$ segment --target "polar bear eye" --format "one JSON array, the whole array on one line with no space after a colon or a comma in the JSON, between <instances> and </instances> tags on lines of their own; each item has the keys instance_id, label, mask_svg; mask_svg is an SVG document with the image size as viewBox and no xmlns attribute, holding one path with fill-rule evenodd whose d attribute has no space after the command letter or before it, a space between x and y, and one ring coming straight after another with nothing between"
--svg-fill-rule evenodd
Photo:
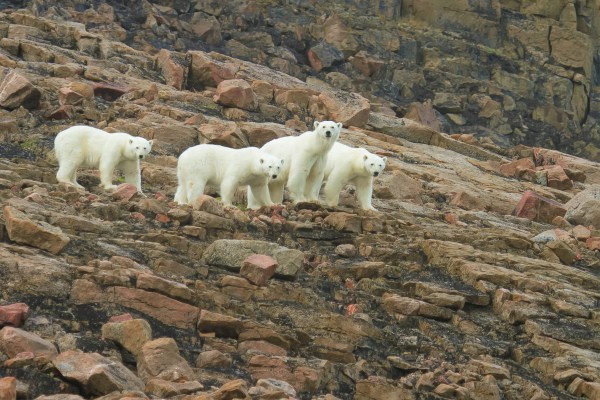
<instances>
[{"instance_id":1,"label":"polar bear eye","mask_svg":"<svg viewBox=\"0 0 600 400\"><path fill-rule=\"evenodd\" d=\"M136 149L138 149L140 148L136 146Z\"/></svg>"},{"instance_id":2,"label":"polar bear eye","mask_svg":"<svg viewBox=\"0 0 600 400\"><path fill-rule=\"evenodd\" d=\"M375 163L371 163L371 166L375 165L373 164Z\"/></svg>"}]
</instances>

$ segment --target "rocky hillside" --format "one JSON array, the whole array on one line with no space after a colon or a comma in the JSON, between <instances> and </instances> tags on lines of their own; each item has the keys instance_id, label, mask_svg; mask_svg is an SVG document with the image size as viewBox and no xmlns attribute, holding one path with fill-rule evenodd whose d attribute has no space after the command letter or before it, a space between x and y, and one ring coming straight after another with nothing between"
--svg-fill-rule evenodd
<instances>
[{"instance_id":1,"label":"rocky hillside","mask_svg":"<svg viewBox=\"0 0 600 400\"><path fill-rule=\"evenodd\" d=\"M378 400L451 398L481 400L600 399L600 166L596 152L594 60L598 10L595 2L455 1L352 2L192 1L91 2L36 0L0 3L0 203L0 399L171 398L190 400L261 399ZM200 197L193 207L174 204L176 158L185 148L202 142L239 148L302 132L323 118L344 123L341 141L388 157L388 166L373 188L375 212L358 211L352 186L344 190L340 207L333 209L306 202L252 211L243 207L245 194L240 190L237 208L222 208L216 193ZM81 171L78 178L85 192L56 183L52 143L57 132L75 124L88 124L111 131L123 131L155 140L152 154L142 163L143 197L125 183L112 194L100 190L97 170ZM588 157L584 158L540 146L515 145L538 143Z\"/></svg>"}]
</instances>

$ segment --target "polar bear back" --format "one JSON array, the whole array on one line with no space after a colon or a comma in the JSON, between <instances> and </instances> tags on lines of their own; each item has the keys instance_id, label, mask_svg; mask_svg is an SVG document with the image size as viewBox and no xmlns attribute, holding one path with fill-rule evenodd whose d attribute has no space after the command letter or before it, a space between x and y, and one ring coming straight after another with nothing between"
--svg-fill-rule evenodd
<instances>
[{"instance_id":1,"label":"polar bear back","mask_svg":"<svg viewBox=\"0 0 600 400\"><path fill-rule=\"evenodd\" d=\"M257 170L256 166L264 152L255 147L251 147L239 149L234 149L218 145L208 144L202 144L187 149L180 156L178 162L178 173L183 177L191 177L195 175L203 177L208 185L214 186L218 186L225 178L236 177L239 185L249 185L260 175L259 179L266 179Z\"/></svg>"},{"instance_id":2,"label":"polar bear back","mask_svg":"<svg viewBox=\"0 0 600 400\"><path fill-rule=\"evenodd\" d=\"M347 180L357 176L368 176L371 174L364 167L364 156L372 154L363 148L354 148L336 141L328 155L324 176L326 180L331 174L334 169L342 169L347 171Z\"/></svg>"},{"instance_id":3,"label":"polar bear back","mask_svg":"<svg viewBox=\"0 0 600 400\"><path fill-rule=\"evenodd\" d=\"M58 160L62 160L66 156L72 158L77 155L81 155L80 166L85 167L96 167L103 153L107 151L112 151L120 154L126 147L127 141L133 137L129 134L120 132L116 133L109 133L97 128L86 126L73 126L59 133L56 137L54 142L56 155Z\"/></svg>"}]
</instances>

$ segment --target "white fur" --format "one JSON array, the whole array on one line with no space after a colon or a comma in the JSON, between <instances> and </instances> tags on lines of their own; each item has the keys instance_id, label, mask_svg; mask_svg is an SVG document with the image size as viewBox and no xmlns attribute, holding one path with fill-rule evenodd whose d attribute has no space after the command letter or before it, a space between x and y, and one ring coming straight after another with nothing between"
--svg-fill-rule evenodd
<instances>
[{"instance_id":1,"label":"white fur","mask_svg":"<svg viewBox=\"0 0 600 400\"><path fill-rule=\"evenodd\" d=\"M142 192L140 162L151 150L153 142L140 137L135 137L125 133L108 133L102 130L87 126L74 126L60 132L55 138L54 145L59 167L56 177L58 181L74 185L79 188L84 188L76 182L76 175L78 167L91 168L99 168L101 184L106 191L117 187L112 182L114 168L120 169L124 173L125 182L134 184L140 193Z\"/></svg>"},{"instance_id":2,"label":"white fur","mask_svg":"<svg viewBox=\"0 0 600 400\"><path fill-rule=\"evenodd\" d=\"M269 181L269 187L270 197L273 202L278 204L282 203L284 187L287 186L290 196L294 202L305 201L318 201L316 194L322 183L328 153L338 138L343 124L330 121L314 122L314 130L306 132L298 136L292 136L275 139L265 144L261 149L286 161L278 178ZM254 199L253 192L249 191L248 198L248 208L255 208L256 204Z\"/></svg>"},{"instance_id":3,"label":"white fur","mask_svg":"<svg viewBox=\"0 0 600 400\"><path fill-rule=\"evenodd\" d=\"M375 210L371 203L373 178L380 175L386 166L387 158L377 156L362 148L353 148L341 143L335 143L328 155L324 176L325 183L324 192L326 204L333 207L338 205L339 195L344 186L349 183L356 187L356 193L359 206L363 209Z\"/></svg>"},{"instance_id":4,"label":"white fur","mask_svg":"<svg viewBox=\"0 0 600 400\"><path fill-rule=\"evenodd\" d=\"M204 191L206 185L218 187L222 202L226 205L232 205L234 194L238 186L248 185L256 200L256 208L273 205L270 198L267 185L269 180L279 175L284 161L255 147L233 149L218 145L202 144L187 149L179 157L177 166L178 186L174 200L180 204L192 204Z\"/></svg>"}]
</instances>

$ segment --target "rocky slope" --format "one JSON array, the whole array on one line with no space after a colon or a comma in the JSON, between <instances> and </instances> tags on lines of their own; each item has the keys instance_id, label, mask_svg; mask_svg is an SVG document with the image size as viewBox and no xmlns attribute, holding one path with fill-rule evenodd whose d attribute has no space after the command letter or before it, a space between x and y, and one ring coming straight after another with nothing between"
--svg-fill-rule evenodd
<instances>
[{"instance_id":1,"label":"rocky slope","mask_svg":"<svg viewBox=\"0 0 600 400\"><path fill-rule=\"evenodd\" d=\"M518 2L472 2L429 18L420 4L434 8L437 2L380 2L375 15L371 4L249 1L141 2L34 2L0 2L0 127L0 198L3 208L0 235L0 398L111 399L135 398L226 399L543 399L600 398L600 213L600 164L543 147L504 147L463 132L503 137L522 132L525 138L564 137L568 132L594 148L592 63L577 64L575 50L562 62L553 34L587 35L593 48L596 4L566 3L557 9ZM373 190L376 212L357 211L351 186L344 191L340 208L330 209L306 203L253 211L243 209L244 192L239 192L240 207L224 209L214 197L202 196L192 208L174 205L176 156L184 149L198 143L217 143L233 147L258 146L275 137L295 134L325 117L345 123L341 141L387 156L389 164ZM141 165L145 198L124 184L113 194L101 191L96 170L82 171L78 177L86 192L56 184L52 144L55 133L78 122L155 139L152 155ZM533 64L529 47L513 47L524 58L514 65L507 62L507 33L532 41L528 23L549 27L549 62ZM564 130L551 130L536 115L564 121ZM550 104L537 88L553 90L552 100L570 103ZM470 36L462 37L453 30L459 21ZM575 104L586 103L584 114L577 114ZM525 64L531 81L520 78ZM495 72L476 75L485 66ZM525 115L532 105L542 110ZM430 98L432 104L410 104ZM552 81L542 71L554 70ZM474 18L473 10L489 17ZM576 24L568 16L574 7Z\"/></svg>"}]
</instances>

